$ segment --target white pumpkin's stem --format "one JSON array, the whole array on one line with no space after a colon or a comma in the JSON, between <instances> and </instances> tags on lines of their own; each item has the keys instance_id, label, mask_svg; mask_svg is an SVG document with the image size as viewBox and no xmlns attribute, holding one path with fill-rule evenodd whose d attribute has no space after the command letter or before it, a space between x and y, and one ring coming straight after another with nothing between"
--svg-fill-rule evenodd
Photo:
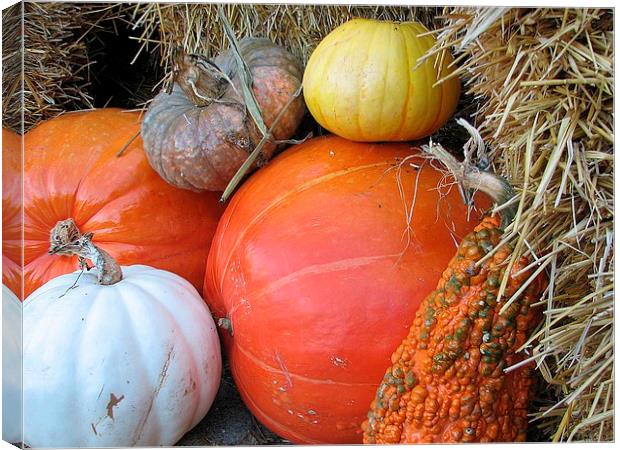
<instances>
[{"instance_id":1,"label":"white pumpkin's stem","mask_svg":"<svg viewBox=\"0 0 620 450\"><path fill-rule=\"evenodd\" d=\"M430 145L423 145L422 148L427 154L443 163L451 173L459 184L465 191L478 190L485 192L499 205L506 203L512 199L515 195L513 188L507 180L502 177L490 172L483 171L472 165L460 162L444 148L439 144L431 142ZM504 228L513 220L516 213L516 206L512 205L499 210L502 221L501 227Z\"/></svg>"},{"instance_id":2,"label":"white pumpkin's stem","mask_svg":"<svg viewBox=\"0 0 620 450\"><path fill-rule=\"evenodd\" d=\"M68 256L78 255L79 265L81 269L85 268L90 269L86 264L86 260L90 260L98 270L98 282L103 285L112 285L122 280L122 270L112 256L92 243L93 233L89 233L81 234L73 219L70 218L62 221L59 221L51 231L50 238L50 249L48 253L52 254Z\"/></svg>"}]
</instances>

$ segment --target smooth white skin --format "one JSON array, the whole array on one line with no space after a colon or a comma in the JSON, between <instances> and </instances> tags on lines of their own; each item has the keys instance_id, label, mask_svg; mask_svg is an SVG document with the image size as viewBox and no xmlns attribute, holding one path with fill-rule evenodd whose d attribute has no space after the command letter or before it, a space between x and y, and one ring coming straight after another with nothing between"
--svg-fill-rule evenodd
<instances>
[{"instance_id":1,"label":"smooth white skin","mask_svg":"<svg viewBox=\"0 0 620 450\"><path fill-rule=\"evenodd\" d=\"M31 294L24 303L24 402L24 442L31 447L90 447L169 446L175 443L204 417L212 404L220 382L222 366L219 341L215 325L207 306L191 284L175 274L145 266L137 265L123 268L123 280L111 286L97 285L96 269L83 273L72 290L79 272L55 278Z\"/></svg>"},{"instance_id":2,"label":"smooth white skin","mask_svg":"<svg viewBox=\"0 0 620 450\"><path fill-rule=\"evenodd\" d=\"M22 305L16 295L2 284L2 439L7 442L18 443L22 441L22 400L21 396L22 368L22 347L21 343L22 327Z\"/></svg>"}]
</instances>

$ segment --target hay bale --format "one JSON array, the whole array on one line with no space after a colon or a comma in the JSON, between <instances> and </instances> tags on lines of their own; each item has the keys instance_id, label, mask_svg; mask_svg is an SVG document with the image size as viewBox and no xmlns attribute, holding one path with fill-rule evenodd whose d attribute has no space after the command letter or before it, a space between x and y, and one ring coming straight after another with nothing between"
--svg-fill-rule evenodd
<instances>
[{"instance_id":1,"label":"hay bale","mask_svg":"<svg viewBox=\"0 0 620 450\"><path fill-rule=\"evenodd\" d=\"M613 440L613 319L614 291L613 274L614 242L613 217L613 10L551 9L466 8L445 9L446 26L439 34L435 53L449 48L455 50L460 67L456 73L466 79L469 93L480 100L475 123L490 147L489 157L496 172L505 175L518 190L516 220L506 231L506 239L515 244L515 256L530 253L534 258L537 271L545 270L549 275L549 286L540 302L545 311L545 321L530 340L529 349L544 380L540 401L533 419L547 438L557 441Z\"/></svg>"},{"instance_id":2,"label":"hay bale","mask_svg":"<svg viewBox=\"0 0 620 450\"><path fill-rule=\"evenodd\" d=\"M328 33L339 25L355 17L364 17L389 20L407 21L418 20L430 28L436 28L435 18L441 9L432 7L310 5L256 4L227 4L222 6L229 21L238 38L253 36L267 37L288 49L305 64L319 41ZM228 41L219 22L216 4L167 4L153 3L130 6L128 10L134 29L141 28L141 33L136 38L143 44L140 50L157 51L161 57L161 65L170 76L173 50L177 47L182 47L186 52L202 54L210 58L216 55L223 49L228 48ZM164 86L169 83L169 78L165 81Z\"/></svg>"},{"instance_id":3,"label":"hay bale","mask_svg":"<svg viewBox=\"0 0 620 450\"><path fill-rule=\"evenodd\" d=\"M89 93L91 81L90 66L95 62L89 59L88 43L96 38L96 32L104 21L114 19L115 5L106 5L52 2L48 3L22 2L7 9L3 14L3 126L22 133L22 100L23 104L23 132L27 130L42 120L53 117L65 111L93 108L92 99Z\"/></svg>"},{"instance_id":4,"label":"hay bale","mask_svg":"<svg viewBox=\"0 0 620 450\"><path fill-rule=\"evenodd\" d=\"M3 126L21 133L22 129L21 124L21 64L22 60L21 56L22 40L21 29L22 3L18 3L9 7L2 11L2 57L3 61L2 68L2 84L3 102L2 106L3 114L2 118Z\"/></svg>"}]
</instances>

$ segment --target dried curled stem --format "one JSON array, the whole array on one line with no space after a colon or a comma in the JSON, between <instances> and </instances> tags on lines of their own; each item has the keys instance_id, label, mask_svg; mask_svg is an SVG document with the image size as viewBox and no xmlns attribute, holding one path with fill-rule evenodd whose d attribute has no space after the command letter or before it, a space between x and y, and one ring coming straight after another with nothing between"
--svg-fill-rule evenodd
<instances>
[{"instance_id":1,"label":"dried curled stem","mask_svg":"<svg viewBox=\"0 0 620 450\"><path fill-rule=\"evenodd\" d=\"M89 233L81 234L73 219L69 218L58 222L51 231L50 236L50 248L48 253L57 255L70 256L77 255L80 269L85 269L90 270L87 264L87 260L91 260L98 271L98 282L103 285L111 285L119 282L122 278L122 271L119 265L109 254L92 243L93 233Z\"/></svg>"},{"instance_id":2,"label":"dried curled stem","mask_svg":"<svg viewBox=\"0 0 620 450\"><path fill-rule=\"evenodd\" d=\"M516 206L507 203L516 195L514 190L508 181L502 177L491 172L482 170L470 163L471 152L476 148L479 156L485 156L484 144L477 130L464 121L458 123L465 127L471 136L464 149L465 160L461 163L441 145L432 141L427 145L421 146L424 152L443 163L458 183L466 203L470 201L469 191L483 191L493 199L498 205L507 204L507 207L500 209L501 223L501 229L505 228L514 218L516 213Z\"/></svg>"}]
</instances>

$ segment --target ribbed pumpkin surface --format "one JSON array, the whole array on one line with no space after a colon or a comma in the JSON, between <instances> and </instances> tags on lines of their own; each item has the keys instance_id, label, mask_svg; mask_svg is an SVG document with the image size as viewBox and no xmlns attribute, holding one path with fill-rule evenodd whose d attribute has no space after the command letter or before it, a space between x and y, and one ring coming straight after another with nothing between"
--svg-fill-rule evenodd
<instances>
[{"instance_id":1,"label":"ribbed pumpkin surface","mask_svg":"<svg viewBox=\"0 0 620 450\"><path fill-rule=\"evenodd\" d=\"M336 28L321 41L309 59L303 78L304 97L309 110L313 116L323 127L340 136L357 141L367 142L390 141L406 141L429 136L441 127L452 115L457 105L460 91L460 84L457 77L453 77L436 86L438 80L450 75L452 58L448 51L442 55L441 64L431 57L419 66L417 61L435 45L435 39L422 24L414 22L401 23L366 19L354 19Z\"/></svg>"},{"instance_id":2,"label":"ribbed pumpkin surface","mask_svg":"<svg viewBox=\"0 0 620 450\"><path fill-rule=\"evenodd\" d=\"M25 335L23 346L23 368L24 442L31 447L43 448L171 446L204 417L215 399L221 376L221 358L219 342L214 323L208 309L195 289L186 281L172 273L141 265L122 267L123 279L115 284L105 286L98 284L96 269L82 275L76 286L77 272L57 277L43 285L24 301L23 315Z\"/></svg>"},{"instance_id":3,"label":"ribbed pumpkin surface","mask_svg":"<svg viewBox=\"0 0 620 450\"><path fill-rule=\"evenodd\" d=\"M211 240L221 212L216 193L198 194L177 189L164 182L148 164L139 136L118 158L116 154L140 129L139 115L115 109L104 109L95 111L66 114L46 122L28 132L24 138L24 288L25 296L53 277L74 271L78 266L75 258L48 255L50 231L58 221L72 218L82 233L94 232L93 242L111 254L121 264L145 264L177 273L200 289L203 281L204 269ZM8 198L3 195L3 253L9 259L3 274L3 280L12 291L20 293L18 270L21 256L21 232L18 219L20 196L9 194ZM14 170L3 174L3 178L15 178L19 175ZM16 184L11 180L11 189L20 189L19 179ZM9 150L14 153L20 149L13 146Z\"/></svg>"},{"instance_id":4,"label":"ribbed pumpkin surface","mask_svg":"<svg viewBox=\"0 0 620 450\"><path fill-rule=\"evenodd\" d=\"M8 129L2 129L2 276L3 284L10 286L10 290L19 297L22 290L21 267L21 241L22 219L21 211L22 203L22 164L21 137Z\"/></svg>"}]
</instances>

